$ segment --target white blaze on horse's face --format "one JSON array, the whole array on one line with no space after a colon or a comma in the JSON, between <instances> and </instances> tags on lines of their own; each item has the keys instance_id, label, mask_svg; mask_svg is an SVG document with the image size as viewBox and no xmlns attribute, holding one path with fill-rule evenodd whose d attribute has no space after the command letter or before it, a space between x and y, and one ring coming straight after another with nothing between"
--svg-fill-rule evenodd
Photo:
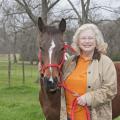
<instances>
[{"instance_id":1,"label":"white blaze on horse's face","mask_svg":"<svg viewBox=\"0 0 120 120\"><path fill-rule=\"evenodd\" d=\"M51 64L51 62L53 50L55 48L55 44L53 40L51 41L51 45L49 49L48 48L49 52L48 50L49 56L49 64ZM52 68L50 66L49 70L50 68L51 75L49 80L53 82L52 75Z\"/></svg>"}]
</instances>

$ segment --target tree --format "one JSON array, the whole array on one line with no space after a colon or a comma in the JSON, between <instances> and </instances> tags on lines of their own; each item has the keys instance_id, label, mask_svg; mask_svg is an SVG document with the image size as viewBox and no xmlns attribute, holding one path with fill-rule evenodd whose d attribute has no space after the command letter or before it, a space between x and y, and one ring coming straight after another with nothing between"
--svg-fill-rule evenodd
<instances>
[{"instance_id":1,"label":"tree","mask_svg":"<svg viewBox=\"0 0 120 120\"><path fill-rule=\"evenodd\" d=\"M10 88L11 85L11 62L10 49L10 42L7 35L6 28L6 21L4 21L3 24L4 36L4 40L6 40L8 45L7 44L8 48L8 84Z\"/></svg>"},{"instance_id":2,"label":"tree","mask_svg":"<svg viewBox=\"0 0 120 120\"><path fill-rule=\"evenodd\" d=\"M39 1L37 6L36 4L37 7L41 5L42 6L41 9L42 7L41 14L41 15L45 23L47 23L47 18L48 14L50 11L60 0L42 0L41 2ZM14 0L20 5L21 5L28 15L29 17L37 27L37 19L36 15L33 14L32 10L31 10L29 5L30 1L31 1L33 0L29 0L29 2L27 2L24 0L22 0L22 2L19 0Z\"/></svg>"},{"instance_id":3,"label":"tree","mask_svg":"<svg viewBox=\"0 0 120 120\"><path fill-rule=\"evenodd\" d=\"M90 4L90 0L81 0L81 3L82 13L80 16L80 12L79 12L71 1L72 0L68 0L68 1L72 7L78 18L78 23L81 24L87 23L89 21L88 18L89 8Z\"/></svg>"}]
</instances>

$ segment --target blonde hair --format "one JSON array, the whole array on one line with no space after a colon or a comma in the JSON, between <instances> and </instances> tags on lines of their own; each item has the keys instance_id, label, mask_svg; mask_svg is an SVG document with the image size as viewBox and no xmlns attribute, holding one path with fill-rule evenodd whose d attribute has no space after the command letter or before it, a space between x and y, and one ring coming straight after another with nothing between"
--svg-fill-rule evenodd
<instances>
[{"instance_id":1,"label":"blonde hair","mask_svg":"<svg viewBox=\"0 0 120 120\"><path fill-rule=\"evenodd\" d=\"M95 33L96 45L96 49L101 53L105 54L107 51L108 44L104 42L104 39L102 34L98 27L94 24L86 23L88 24L83 24L82 26L78 28L73 37L73 43L71 45L76 51L80 56L80 49L78 43L79 38L81 33L82 32L86 30L91 30Z\"/></svg>"}]
</instances>

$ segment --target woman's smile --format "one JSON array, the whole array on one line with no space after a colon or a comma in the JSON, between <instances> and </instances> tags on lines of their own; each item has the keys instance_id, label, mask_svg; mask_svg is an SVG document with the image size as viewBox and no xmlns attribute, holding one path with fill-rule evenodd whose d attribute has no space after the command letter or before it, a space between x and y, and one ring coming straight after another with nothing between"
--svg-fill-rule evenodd
<instances>
[{"instance_id":1,"label":"woman's smile","mask_svg":"<svg viewBox=\"0 0 120 120\"><path fill-rule=\"evenodd\" d=\"M79 44L80 49L82 52L82 54L87 54L88 56L88 53L91 57L93 54L94 50L96 46L96 42L95 35L92 30L88 30L81 32L80 37L78 43L79 41L78 45Z\"/></svg>"}]
</instances>

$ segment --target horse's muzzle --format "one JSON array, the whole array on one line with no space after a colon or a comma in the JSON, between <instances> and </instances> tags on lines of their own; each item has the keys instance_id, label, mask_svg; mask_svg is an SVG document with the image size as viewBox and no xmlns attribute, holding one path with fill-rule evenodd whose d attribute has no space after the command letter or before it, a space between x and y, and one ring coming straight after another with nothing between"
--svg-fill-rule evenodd
<instances>
[{"instance_id":1,"label":"horse's muzzle","mask_svg":"<svg viewBox=\"0 0 120 120\"><path fill-rule=\"evenodd\" d=\"M56 77L52 78L52 81L50 78L46 77L44 77L44 83L46 91L48 92L55 93L58 89L59 91L59 88L57 84L58 84L58 78Z\"/></svg>"}]
</instances>

